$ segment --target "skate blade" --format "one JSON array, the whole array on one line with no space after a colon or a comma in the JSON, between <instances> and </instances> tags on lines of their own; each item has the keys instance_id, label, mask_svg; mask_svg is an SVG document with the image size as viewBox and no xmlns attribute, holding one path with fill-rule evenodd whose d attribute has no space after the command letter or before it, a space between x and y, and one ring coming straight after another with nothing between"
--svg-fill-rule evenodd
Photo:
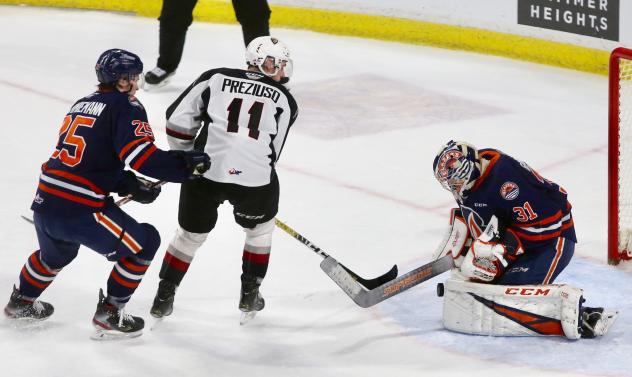
<instances>
[{"instance_id":1,"label":"skate blade","mask_svg":"<svg viewBox=\"0 0 632 377\"><path fill-rule=\"evenodd\" d=\"M251 311L249 312L242 312L241 314L240 321L240 325L244 325L254 319L257 313L257 311Z\"/></svg>"},{"instance_id":2,"label":"skate blade","mask_svg":"<svg viewBox=\"0 0 632 377\"><path fill-rule=\"evenodd\" d=\"M596 336L602 336L606 334L612 326L616 320L618 316L618 311L613 311L606 310L602 313L602 317L596 324L594 329Z\"/></svg>"},{"instance_id":3,"label":"skate blade","mask_svg":"<svg viewBox=\"0 0 632 377\"><path fill-rule=\"evenodd\" d=\"M110 330L98 328L93 333L90 338L94 340L101 341L119 340L139 337L142 333L142 329L135 332L125 333L118 331L114 330Z\"/></svg>"}]
</instances>

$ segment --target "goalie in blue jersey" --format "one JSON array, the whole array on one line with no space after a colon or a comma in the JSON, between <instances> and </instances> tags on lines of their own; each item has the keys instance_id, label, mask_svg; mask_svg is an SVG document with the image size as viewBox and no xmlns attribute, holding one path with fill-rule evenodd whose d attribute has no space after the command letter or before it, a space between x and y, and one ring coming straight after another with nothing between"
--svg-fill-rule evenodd
<instances>
[{"instance_id":1,"label":"goalie in blue jersey","mask_svg":"<svg viewBox=\"0 0 632 377\"><path fill-rule=\"evenodd\" d=\"M443 243L434 254L436 259L448 254L453 256L457 269L446 285L444 316L444 326L460 332L493 335L564 335L570 338L591 338L606 333L618 313L600 308L584 307L581 289L551 284L571 260L577 242L571 210L566 191L559 185L543 177L525 163L495 149L478 149L465 142L450 141L442 147L433 162L434 175L444 188L452 193L458 205L452 212L449 229Z\"/></svg>"},{"instance_id":2,"label":"goalie in blue jersey","mask_svg":"<svg viewBox=\"0 0 632 377\"><path fill-rule=\"evenodd\" d=\"M107 281L107 296L101 290L93 321L98 337L131 336L141 335L144 325L143 319L124 313L123 309L140 283L160 244L160 236L152 225L138 222L119 208L110 196L112 192L142 203L152 203L160 193L160 186L137 176L130 170L125 170L126 166L147 176L164 181L179 182L195 179L210 167L210 157L203 152L163 151L154 146L154 136L143 105L134 97L144 65L138 56L125 50L112 49L104 52L98 59L95 69L99 84L96 91L78 100L63 119L56 146L49 160L43 164L35 197L31 207L34 212L34 223L40 248L29 256L19 275L19 288L15 288L4 311L6 316L13 319L43 320L53 314L53 305L37 299L52 282L61 270L75 258L81 245L94 250L115 263Z\"/></svg>"}]
</instances>

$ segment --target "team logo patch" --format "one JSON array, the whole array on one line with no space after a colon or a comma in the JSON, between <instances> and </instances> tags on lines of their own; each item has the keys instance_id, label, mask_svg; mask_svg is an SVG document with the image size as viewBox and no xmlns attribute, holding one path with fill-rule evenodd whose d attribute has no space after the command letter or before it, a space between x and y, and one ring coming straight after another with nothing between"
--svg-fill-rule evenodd
<instances>
[{"instance_id":1,"label":"team logo patch","mask_svg":"<svg viewBox=\"0 0 632 377\"><path fill-rule=\"evenodd\" d=\"M242 173L243 172L234 168L232 168L227 172L231 175L238 175Z\"/></svg>"},{"instance_id":2,"label":"team logo patch","mask_svg":"<svg viewBox=\"0 0 632 377\"><path fill-rule=\"evenodd\" d=\"M509 181L507 181L501 186L500 190L500 194L503 199L508 200L512 200L518 197L519 193L519 188L517 184L513 182Z\"/></svg>"}]
</instances>

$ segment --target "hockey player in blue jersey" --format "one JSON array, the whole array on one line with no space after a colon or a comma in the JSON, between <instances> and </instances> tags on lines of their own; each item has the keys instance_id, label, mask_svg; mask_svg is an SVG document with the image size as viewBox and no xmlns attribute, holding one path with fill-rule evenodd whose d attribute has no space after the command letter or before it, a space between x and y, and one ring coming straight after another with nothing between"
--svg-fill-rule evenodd
<instances>
[{"instance_id":1,"label":"hockey player in blue jersey","mask_svg":"<svg viewBox=\"0 0 632 377\"><path fill-rule=\"evenodd\" d=\"M495 149L477 149L469 143L451 141L442 147L433 162L434 175L444 188L452 193L459 207L451 212L451 233L444 247L436 251L435 258L451 253L462 277L472 282L511 286L520 285L550 285L571 260L577 242L571 210L566 191L559 185L543 177L524 162L515 159ZM603 308L588 308L580 306L583 318L581 337L592 337L603 334L607 329L602 320ZM607 314L613 317L608 326L613 322L617 312Z\"/></svg>"},{"instance_id":2,"label":"hockey player in blue jersey","mask_svg":"<svg viewBox=\"0 0 632 377\"><path fill-rule=\"evenodd\" d=\"M38 187L32 206L35 227L40 248L30 255L19 276L19 288L15 287L4 312L8 318L44 320L53 313L53 305L37 299L52 282L60 271L77 256L80 245L93 249L115 263L107 282L107 297L101 290L93 322L99 336L136 336L141 334L144 324L142 318L125 314L123 309L142 279L160 244L160 236L152 225L136 221L117 206L109 195L113 192L142 203L152 203L161 191L159 187L127 170L126 166L147 176L166 181L181 182L196 178L210 167L209 156L202 152L162 151L154 145L154 137L143 106L134 96L144 66L138 56L125 50L112 49L106 51L99 57L95 69L99 83L98 90L78 100L63 119L56 147L49 160L43 164Z\"/></svg>"}]
</instances>

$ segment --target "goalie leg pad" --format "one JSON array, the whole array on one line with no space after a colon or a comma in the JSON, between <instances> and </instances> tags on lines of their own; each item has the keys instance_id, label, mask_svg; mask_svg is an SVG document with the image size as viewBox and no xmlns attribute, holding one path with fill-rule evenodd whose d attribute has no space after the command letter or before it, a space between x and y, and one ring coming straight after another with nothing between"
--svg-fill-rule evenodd
<instances>
[{"instance_id":1,"label":"goalie leg pad","mask_svg":"<svg viewBox=\"0 0 632 377\"><path fill-rule=\"evenodd\" d=\"M578 339L580 335L579 327L580 309L582 290L568 285L529 285L515 286L495 285L475 283L452 277L445 284L443 315L443 324L446 329L462 333L498 336L565 336L571 339Z\"/></svg>"}]
</instances>

